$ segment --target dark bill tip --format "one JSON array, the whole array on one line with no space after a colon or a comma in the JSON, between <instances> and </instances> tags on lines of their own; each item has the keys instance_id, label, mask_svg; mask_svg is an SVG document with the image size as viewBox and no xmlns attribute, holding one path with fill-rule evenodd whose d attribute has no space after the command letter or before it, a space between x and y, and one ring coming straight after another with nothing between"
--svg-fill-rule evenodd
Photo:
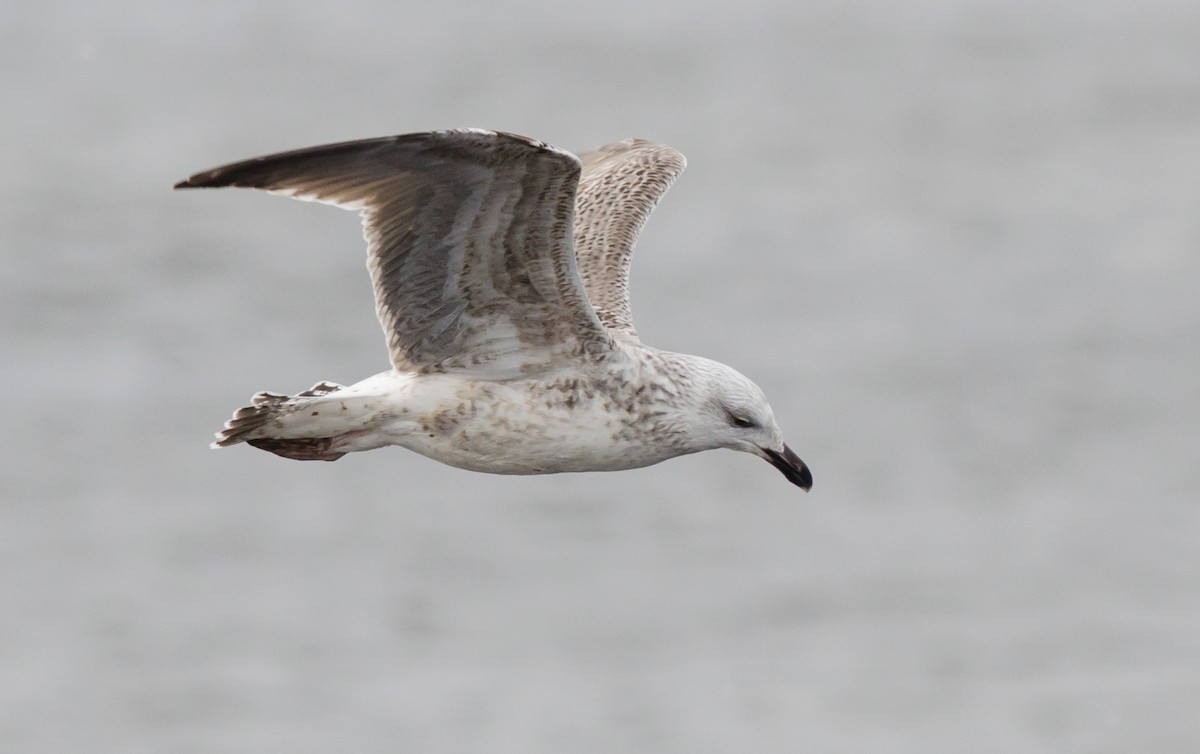
<instances>
[{"instance_id":1,"label":"dark bill tip","mask_svg":"<svg viewBox=\"0 0 1200 754\"><path fill-rule=\"evenodd\" d=\"M806 464L789 448L785 445L782 453L769 449L764 449L770 463L780 470L789 481L807 491L811 489L813 482L812 475Z\"/></svg>"}]
</instances>

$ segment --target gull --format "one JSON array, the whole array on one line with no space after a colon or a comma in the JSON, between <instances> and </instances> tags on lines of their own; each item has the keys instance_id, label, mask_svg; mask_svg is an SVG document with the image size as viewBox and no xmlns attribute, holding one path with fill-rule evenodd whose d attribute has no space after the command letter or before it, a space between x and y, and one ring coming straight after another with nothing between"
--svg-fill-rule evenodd
<instances>
[{"instance_id":1,"label":"gull","mask_svg":"<svg viewBox=\"0 0 1200 754\"><path fill-rule=\"evenodd\" d=\"M174 188L246 187L361 212L378 317L387 338L391 369L346 387L325 381L294 395L260 391L224 425L212 447L245 443L289 459L335 461L347 453L397 445L452 466L480 472L522 474L620 470L647 466L683 455L720 447L750 453L771 462L789 481L807 491L813 482L809 469L787 445L761 388L732 368L707 358L658 350L639 340L629 311L628 280L631 253L648 216L685 166L684 156L667 146L633 138L578 155L517 134L458 128L317 146L241 161L192 175Z\"/></svg>"}]
</instances>

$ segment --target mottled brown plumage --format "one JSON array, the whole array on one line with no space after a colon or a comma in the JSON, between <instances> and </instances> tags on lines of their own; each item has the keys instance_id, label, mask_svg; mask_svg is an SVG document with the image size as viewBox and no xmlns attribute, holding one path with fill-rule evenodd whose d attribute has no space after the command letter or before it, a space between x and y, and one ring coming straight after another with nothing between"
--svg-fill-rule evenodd
<instances>
[{"instance_id":1,"label":"mottled brown plumage","mask_svg":"<svg viewBox=\"0 0 1200 754\"><path fill-rule=\"evenodd\" d=\"M590 301L601 321L613 332L636 338L628 296L628 282L631 256L639 234L654 208L687 165L684 156L670 147L639 139L626 139L580 155L583 171L575 201L574 240L579 269Z\"/></svg>"}]
</instances>

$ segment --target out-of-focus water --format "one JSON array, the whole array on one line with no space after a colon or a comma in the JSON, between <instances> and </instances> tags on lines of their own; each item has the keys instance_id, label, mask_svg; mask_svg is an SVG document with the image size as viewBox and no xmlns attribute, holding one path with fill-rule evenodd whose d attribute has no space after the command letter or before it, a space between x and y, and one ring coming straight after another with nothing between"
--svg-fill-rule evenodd
<instances>
[{"instance_id":1,"label":"out-of-focus water","mask_svg":"<svg viewBox=\"0 0 1200 754\"><path fill-rule=\"evenodd\" d=\"M5 450L0 487L0 751L121 752L1194 752L1200 749L1200 5L1182 2L777 2L723 5L616 3L594 8L526 3L12 3L0 25L0 296ZM792 445L813 468L817 485L807 497L753 457L714 452L628 473L519 478L470 475L391 448L320 465L291 462L243 447L212 453L208 437L255 390L297 391L323 378L347 383L385 368L355 216L248 192L171 193L172 182L220 162L329 141L460 125L510 129L579 150L632 135L677 146L692 163L646 230L634 268L634 314L648 343L726 360L763 384Z\"/></svg>"}]
</instances>

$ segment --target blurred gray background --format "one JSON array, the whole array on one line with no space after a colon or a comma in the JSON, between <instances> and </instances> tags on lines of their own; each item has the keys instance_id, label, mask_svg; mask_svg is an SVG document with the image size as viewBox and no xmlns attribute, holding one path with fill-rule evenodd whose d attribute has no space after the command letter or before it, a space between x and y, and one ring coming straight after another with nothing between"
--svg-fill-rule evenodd
<instances>
[{"instance_id":1,"label":"blurred gray background","mask_svg":"<svg viewBox=\"0 0 1200 754\"><path fill-rule=\"evenodd\" d=\"M1196 2L798 2L569 4L357 2L8 3L0 27L0 295L5 443L0 491L0 750L7 752L1178 752L1200 752L1200 11ZM256 390L298 391L323 378L348 383L387 368L354 215L244 191L172 193L171 183L218 163L323 142L463 125L519 131L577 151L631 135L667 142L692 163L650 223L634 263L634 314L648 343L724 360L757 379L817 483L807 497L753 457L714 452L628 473L516 478L470 474L391 448L324 464L289 462L249 448L208 451L209 435Z\"/></svg>"}]
</instances>

